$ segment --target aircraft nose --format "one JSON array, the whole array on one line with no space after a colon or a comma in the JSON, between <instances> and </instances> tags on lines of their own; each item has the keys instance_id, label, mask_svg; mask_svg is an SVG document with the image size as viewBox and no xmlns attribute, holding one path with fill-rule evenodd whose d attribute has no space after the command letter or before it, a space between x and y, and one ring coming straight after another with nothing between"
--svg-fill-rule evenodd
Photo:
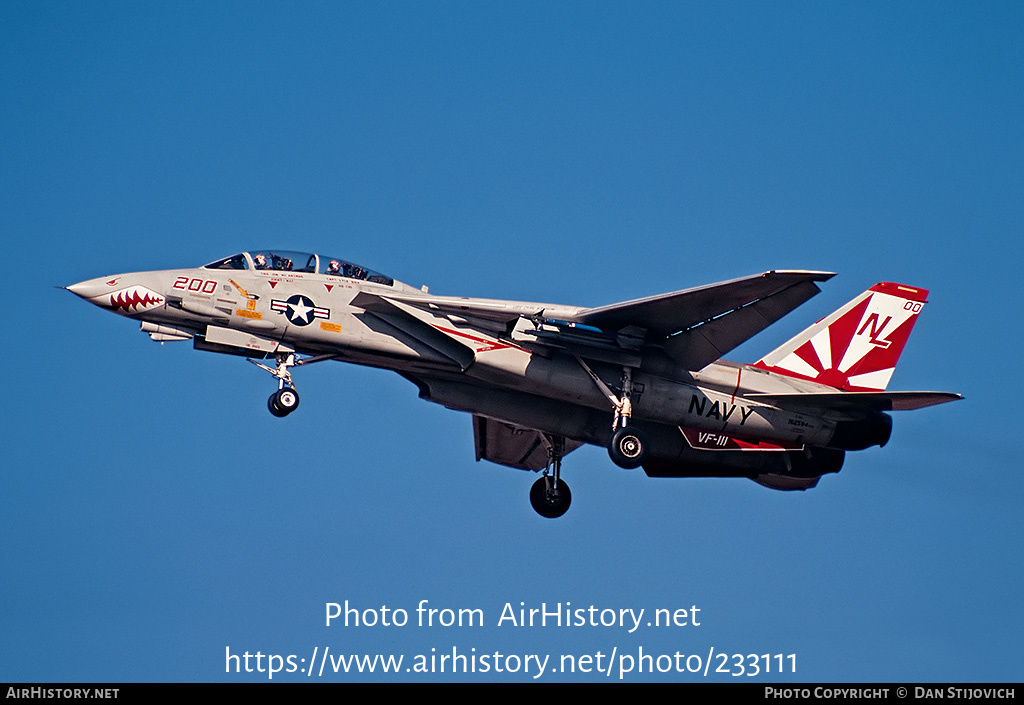
<instances>
[{"instance_id":1,"label":"aircraft nose","mask_svg":"<svg viewBox=\"0 0 1024 705\"><path fill-rule=\"evenodd\" d=\"M133 315L165 305L166 298L161 292L147 287L153 285L153 277L146 273L136 273L97 278L80 282L64 287L69 291L97 306L125 315Z\"/></svg>"},{"instance_id":2,"label":"aircraft nose","mask_svg":"<svg viewBox=\"0 0 1024 705\"><path fill-rule=\"evenodd\" d=\"M91 300L113 290L116 284L109 284L110 278L98 278L80 282L66 286L64 288L82 298L87 300Z\"/></svg>"}]
</instances>

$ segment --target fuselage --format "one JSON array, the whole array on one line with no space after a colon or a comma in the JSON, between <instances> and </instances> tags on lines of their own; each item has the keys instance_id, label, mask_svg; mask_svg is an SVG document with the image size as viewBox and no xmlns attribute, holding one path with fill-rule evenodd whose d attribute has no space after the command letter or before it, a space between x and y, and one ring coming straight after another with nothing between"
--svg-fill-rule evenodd
<instances>
[{"instance_id":1,"label":"fuselage","mask_svg":"<svg viewBox=\"0 0 1024 705\"><path fill-rule=\"evenodd\" d=\"M606 447L613 463L626 470L641 467L651 477L745 477L777 490L804 490L815 486L822 475L840 471L845 452L887 443L893 423L887 411L921 408L962 398L947 392L888 392L885 388L928 293L925 289L882 281L749 366L718 359L820 291L816 284L834 276L831 272L779 270L597 307L434 295L345 260L306 253L267 250L240 253L199 268L124 273L80 282L66 288L97 306L140 322L141 329L157 341L192 341L195 349L244 356L277 379L278 389L268 398L269 413L281 418L298 409L299 395L290 369L322 360L337 360L395 371L417 386L422 399L472 414L476 459L524 470L545 471L530 489L531 505L545 518L563 515L572 496L560 473L562 457L584 443Z\"/></svg>"},{"instance_id":2,"label":"fuselage","mask_svg":"<svg viewBox=\"0 0 1024 705\"><path fill-rule=\"evenodd\" d=\"M537 350L529 336L502 322L502 317L531 317L538 326L572 317L581 307L529 302L432 296L403 283L357 267L349 277L339 270L328 274L328 258L289 252L291 263L310 258L304 271L259 266L248 252L200 268L137 272L97 278L67 288L98 306L141 322L144 330L157 340L194 340L197 348L266 357L283 350L394 370L412 378L431 380L435 388L458 383L502 391L522 401L518 405L505 400L492 409L483 399L474 410L513 423L531 426L531 398L554 400L561 405L579 406L611 418L608 396L593 379L594 374L612 391L620 391L620 366L599 360L584 361L572 354ZM699 432L712 446L729 436L787 448L830 445L841 416L799 413L750 399L750 394L821 389L821 385L779 376L750 366L718 361L695 373L680 368L656 349L641 351L633 376L632 413L637 422L669 426L674 444L683 441L687 430ZM371 312L355 300L361 295L386 300L397 295L411 311ZM565 435L590 443L596 432L569 426ZM458 408L465 408L437 393L426 398ZM439 343L416 329L432 328ZM469 351L462 359L445 347ZM395 324L403 314L416 325ZM481 313L493 312L494 319L481 318ZM459 305L472 313L460 316Z\"/></svg>"}]
</instances>

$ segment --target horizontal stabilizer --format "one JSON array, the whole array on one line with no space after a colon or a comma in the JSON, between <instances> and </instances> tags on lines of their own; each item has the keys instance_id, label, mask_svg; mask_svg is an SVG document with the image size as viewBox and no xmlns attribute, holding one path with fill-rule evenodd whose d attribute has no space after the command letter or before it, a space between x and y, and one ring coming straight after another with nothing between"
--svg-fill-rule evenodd
<instances>
[{"instance_id":1,"label":"horizontal stabilizer","mask_svg":"<svg viewBox=\"0 0 1024 705\"><path fill-rule=\"evenodd\" d=\"M908 392L861 392L749 394L747 398L758 401L774 404L784 408L796 410L818 410L827 409L845 412L895 411L913 410L963 399L962 395L954 393L912 391Z\"/></svg>"}]
</instances>

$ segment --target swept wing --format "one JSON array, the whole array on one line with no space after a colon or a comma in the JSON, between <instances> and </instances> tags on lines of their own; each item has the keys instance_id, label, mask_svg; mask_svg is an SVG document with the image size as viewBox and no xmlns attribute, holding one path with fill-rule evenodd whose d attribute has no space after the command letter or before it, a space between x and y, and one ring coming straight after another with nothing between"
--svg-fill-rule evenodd
<instances>
[{"instance_id":1,"label":"swept wing","mask_svg":"<svg viewBox=\"0 0 1024 705\"><path fill-rule=\"evenodd\" d=\"M438 327L427 322L438 317L488 331L531 348L553 348L583 357L622 364L639 364L636 355L644 346L657 345L684 370L702 369L821 291L815 283L829 280L835 273L797 270L778 270L723 282L594 308L583 308L525 302L501 301L409 294L378 295L362 291L352 304L379 315L436 348ZM451 333L448 337L461 345L466 341ZM460 364L464 367L468 360L461 349ZM428 333L424 323L435 330Z\"/></svg>"},{"instance_id":2,"label":"swept wing","mask_svg":"<svg viewBox=\"0 0 1024 705\"><path fill-rule=\"evenodd\" d=\"M664 337L704 324L751 306L765 311L767 322L756 329L760 330L821 290L813 282L826 281L835 275L830 272L791 270L776 270L737 279L609 305L581 310L571 321L610 331L617 331L631 325L647 329L649 336ZM758 302L769 300L789 290L791 298L784 306L757 306ZM792 296L794 287L803 296Z\"/></svg>"}]
</instances>

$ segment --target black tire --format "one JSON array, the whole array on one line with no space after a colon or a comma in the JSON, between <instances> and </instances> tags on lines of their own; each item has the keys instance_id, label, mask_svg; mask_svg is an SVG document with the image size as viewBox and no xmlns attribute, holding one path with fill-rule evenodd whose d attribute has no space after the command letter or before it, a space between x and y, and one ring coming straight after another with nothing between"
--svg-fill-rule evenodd
<instances>
[{"instance_id":1,"label":"black tire","mask_svg":"<svg viewBox=\"0 0 1024 705\"><path fill-rule=\"evenodd\" d=\"M548 478L542 477L533 484L530 493L530 502L537 513L546 518L558 518L565 514L571 503L571 493L568 486L563 480L559 480L557 489L549 492L548 487Z\"/></svg>"},{"instance_id":2,"label":"black tire","mask_svg":"<svg viewBox=\"0 0 1024 705\"><path fill-rule=\"evenodd\" d=\"M288 412L278 407L276 402L277 396L276 392L270 396L268 400L268 408L271 414L280 418L286 416Z\"/></svg>"},{"instance_id":3,"label":"black tire","mask_svg":"<svg viewBox=\"0 0 1024 705\"><path fill-rule=\"evenodd\" d=\"M273 395L274 403L278 408L286 414L293 412L299 406L299 397L297 391L293 388L286 387L279 390Z\"/></svg>"},{"instance_id":4,"label":"black tire","mask_svg":"<svg viewBox=\"0 0 1024 705\"><path fill-rule=\"evenodd\" d=\"M648 447L646 437L635 428L629 426L617 429L610 439L608 450L610 457L615 464L626 469L633 469L641 466L646 458Z\"/></svg>"}]
</instances>

